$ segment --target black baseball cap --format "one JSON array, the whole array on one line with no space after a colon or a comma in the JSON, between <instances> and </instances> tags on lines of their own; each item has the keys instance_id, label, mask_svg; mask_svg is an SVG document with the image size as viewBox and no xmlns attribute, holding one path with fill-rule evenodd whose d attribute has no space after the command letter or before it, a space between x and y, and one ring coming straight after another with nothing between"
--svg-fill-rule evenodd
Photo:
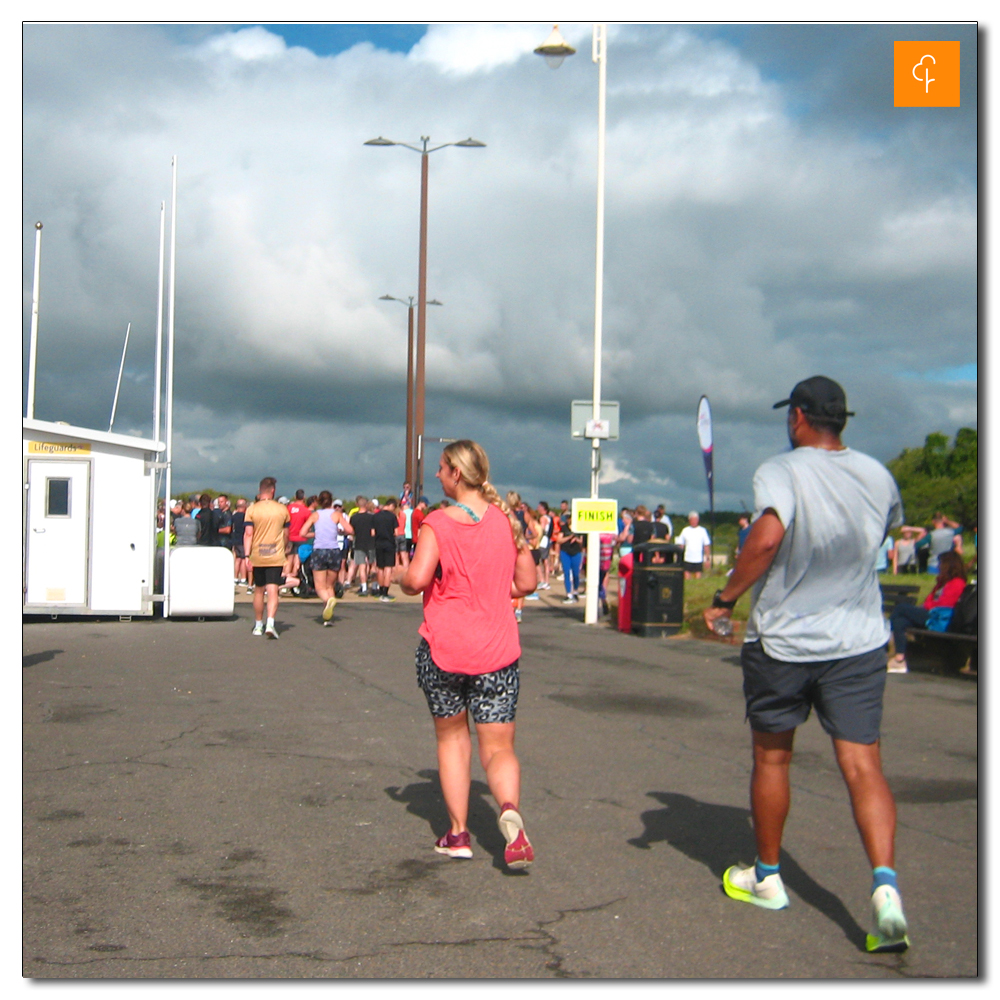
<instances>
[{"instance_id":1,"label":"black baseball cap","mask_svg":"<svg viewBox=\"0 0 1000 1000\"><path fill-rule=\"evenodd\" d=\"M846 396L842 387L836 382L826 377L817 375L796 384L789 398L774 404L773 409L789 406L800 409L804 413L811 416L837 418L855 416L853 412L847 411Z\"/></svg>"}]
</instances>

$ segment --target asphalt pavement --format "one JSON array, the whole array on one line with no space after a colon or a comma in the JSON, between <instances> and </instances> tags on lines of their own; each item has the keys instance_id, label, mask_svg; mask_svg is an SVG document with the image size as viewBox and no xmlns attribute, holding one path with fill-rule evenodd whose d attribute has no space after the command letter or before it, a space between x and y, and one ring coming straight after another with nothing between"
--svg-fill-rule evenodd
<instances>
[{"instance_id":1,"label":"asphalt pavement","mask_svg":"<svg viewBox=\"0 0 1000 1000\"><path fill-rule=\"evenodd\" d=\"M550 599L525 605L517 745L523 773L522 810L538 859L527 872L507 872L493 803L476 761L471 809L472 861L450 860L431 848L448 824L438 785L433 727L413 670L420 602L350 599L339 604L332 629L320 626L318 603L288 599L280 605L278 642L251 637L251 609L243 599L233 620L29 620L23 628L23 976L34 978L803 978L900 979L978 975L977 684L965 679L910 674L889 676L883 732L883 763L898 803L897 867L913 945L905 955L865 953L870 875L828 739L813 718L798 733L782 872L792 905L776 913L728 900L720 886L724 868L755 857L748 810L749 747L736 645L680 638L642 639L582 623L583 610Z\"/></svg>"}]
</instances>

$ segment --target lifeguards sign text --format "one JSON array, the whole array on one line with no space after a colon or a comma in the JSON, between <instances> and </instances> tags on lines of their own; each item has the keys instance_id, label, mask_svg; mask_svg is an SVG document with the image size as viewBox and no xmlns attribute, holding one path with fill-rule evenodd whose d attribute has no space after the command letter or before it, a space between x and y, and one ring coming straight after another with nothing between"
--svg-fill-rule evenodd
<instances>
[{"instance_id":1,"label":"lifeguards sign text","mask_svg":"<svg viewBox=\"0 0 1000 1000\"><path fill-rule=\"evenodd\" d=\"M28 454L65 455L88 455L92 452L90 442L84 443L59 442L28 441Z\"/></svg>"},{"instance_id":2,"label":"lifeguards sign text","mask_svg":"<svg viewBox=\"0 0 1000 1000\"><path fill-rule=\"evenodd\" d=\"M571 509L571 530L575 533L602 532L617 532L617 500L611 499L573 498Z\"/></svg>"}]
</instances>

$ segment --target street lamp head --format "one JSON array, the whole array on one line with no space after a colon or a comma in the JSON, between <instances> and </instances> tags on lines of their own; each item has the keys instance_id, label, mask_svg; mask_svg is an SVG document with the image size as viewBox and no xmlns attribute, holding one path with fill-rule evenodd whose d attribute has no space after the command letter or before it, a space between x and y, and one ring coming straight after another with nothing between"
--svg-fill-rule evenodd
<instances>
[{"instance_id":1,"label":"street lamp head","mask_svg":"<svg viewBox=\"0 0 1000 1000\"><path fill-rule=\"evenodd\" d=\"M471 148L485 148L486 144L470 137L465 140L459 141L453 144L455 146Z\"/></svg>"},{"instance_id":2,"label":"street lamp head","mask_svg":"<svg viewBox=\"0 0 1000 1000\"><path fill-rule=\"evenodd\" d=\"M429 305L443 306L443 303L435 299L427 300L426 304Z\"/></svg>"},{"instance_id":3,"label":"street lamp head","mask_svg":"<svg viewBox=\"0 0 1000 1000\"><path fill-rule=\"evenodd\" d=\"M365 145L380 146L393 146L397 144L396 142L386 139L380 136L379 137L369 140L364 143Z\"/></svg>"},{"instance_id":4,"label":"street lamp head","mask_svg":"<svg viewBox=\"0 0 1000 1000\"><path fill-rule=\"evenodd\" d=\"M565 57L575 54L576 50L565 41L558 29L558 25L554 25L553 30L550 35L542 45L534 49L534 53L544 57L550 68L557 69L562 63Z\"/></svg>"}]
</instances>

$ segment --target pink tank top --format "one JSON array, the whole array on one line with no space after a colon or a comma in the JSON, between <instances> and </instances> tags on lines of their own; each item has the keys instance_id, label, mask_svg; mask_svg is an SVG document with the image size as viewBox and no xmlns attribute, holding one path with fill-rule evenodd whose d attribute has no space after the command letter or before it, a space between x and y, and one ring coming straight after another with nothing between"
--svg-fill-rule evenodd
<instances>
[{"instance_id":1,"label":"pink tank top","mask_svg":"<svg viewBox=\"0 0 1000 1000\"><path fill-rule=\"evenodd\" d=\"M418 632L428 641L434 662L444 671L470 675L489 673L511 665L521 656L518 632L511 604L511 587L517 553L509 520L496 506L490 504L479 524L462 524L441 511L430 512L422 522L433 529L440 554L441 579L435 578L423 594L424 621Z\"/></svg>"}]
</instances>

